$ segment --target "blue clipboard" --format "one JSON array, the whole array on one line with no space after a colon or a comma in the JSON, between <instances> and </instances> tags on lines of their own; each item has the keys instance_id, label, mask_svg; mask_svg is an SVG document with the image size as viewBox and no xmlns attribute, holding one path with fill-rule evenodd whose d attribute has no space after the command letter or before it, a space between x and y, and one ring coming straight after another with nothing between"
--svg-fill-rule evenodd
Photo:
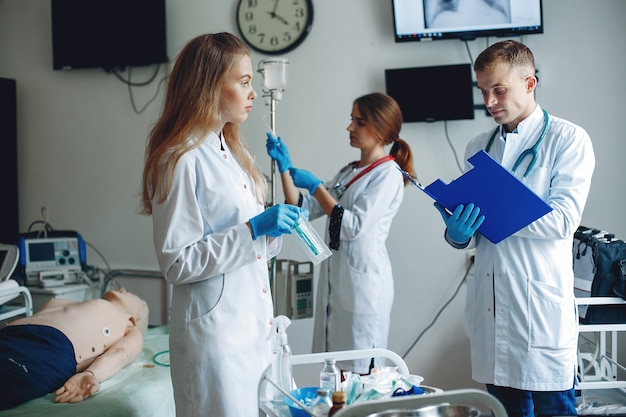
<instances>
[{"instance_id":1,"label":"blue clipboard","mask_svg":"<svg viewBox=\"0 0 626 417\"><path fill-rule=\"evenodd\" d=\"M481 150L467 160L474 167L448 184L438 180L425 187L403 171L404 175L416 186L442 205L451 212L460 204L474 203L486 218L477 231L493 243L498 243L553 210L552 208L524 184L503 167L484 151Z\"/></svg>"}]
</instances>

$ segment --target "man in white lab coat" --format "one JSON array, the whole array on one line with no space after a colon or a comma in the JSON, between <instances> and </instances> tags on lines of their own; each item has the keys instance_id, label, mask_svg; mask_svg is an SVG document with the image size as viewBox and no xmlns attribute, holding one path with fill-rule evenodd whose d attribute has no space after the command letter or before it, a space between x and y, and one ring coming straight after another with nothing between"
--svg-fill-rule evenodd
<instances>
[{"instance_id":1,"label":"man in white lab coat","mask_svg":"<svg viewBox=\"0 0 626 417\"><path fill-rule=\"evenodd\" d=\"M554 210L495 245L476 232L485 218L474 204L460 205L451 215L436 203L446 223L445 239L456 248L476 247L475 276L468 279L465 322L471 340L472 379L487 384L488 391L503 402L509 416L560 415L576 415L574 391L578 326L578 317L573 290L572 241L574 233L579 225L590 187L595 161L591 140L584 129L570 122L548 114L535 102L534 92L537 82L532 52L520 42L508 40L491 45L477 57L474 67L477 82L487 109L499 126L470 140L465 153L466 160L482 148L546 202ZM536 160L529 154L520 159L525 150L532 148L538 140Z\"/></svg>"}]
</instances>

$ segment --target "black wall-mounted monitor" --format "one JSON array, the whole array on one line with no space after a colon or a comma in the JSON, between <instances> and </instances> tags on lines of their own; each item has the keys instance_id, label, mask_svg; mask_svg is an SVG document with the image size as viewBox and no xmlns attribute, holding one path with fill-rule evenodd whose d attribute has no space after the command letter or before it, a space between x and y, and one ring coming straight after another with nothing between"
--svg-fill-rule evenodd
<instances>
[{"instance_id":1,"label":"black wall-mounted monitor","mask_svg":"<svg viewBox=\"0 0 626 417\"><path fill-rule=\"evenodd\" d=\"M490 36L511 37L532 34L543 33L542 0L391 0L392 4L395 38L395 42L426 41L446 39L456 39L469 40L477 38Z\"/></svg>"},{"instance_id":2,"label":"black wall-mounted monitor","mask_svg":"<svg viewBox=\"0 0 626 417\"><path fill-rule=\"evenodd\" d=\"M385 70L386 93L397 101L401 109L404 122L428 122L452 120L474 119L473 88L471 64L457 64L451 65L389 69Z\"/></svg>"},{"instance_id":3,"label":"black wall-mounted monitor","mask_svg":"<svg viewBox=\"0 0 626 417\"><path fill-rule=\"evenodd\" d=\"M52 39L53 55L53 69L60 70L91 68L103 68L108 71L133 66L143 66L167 62L165 0L51 0Z\"/></svg>"}]
</instances>

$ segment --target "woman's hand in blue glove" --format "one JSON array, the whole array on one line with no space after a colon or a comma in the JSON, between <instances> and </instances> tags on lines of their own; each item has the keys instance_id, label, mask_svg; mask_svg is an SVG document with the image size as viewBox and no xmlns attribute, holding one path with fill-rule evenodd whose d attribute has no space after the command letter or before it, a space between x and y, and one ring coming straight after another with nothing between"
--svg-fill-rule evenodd
<instances>
[{"instance_id":1,"label":"woman's hand in blue glove","mask_svg":"<svg viewBox=\"0 0 626 417\"><path fill-rule=\"evenodd\" d=\"M271 132L267 132L267 136L266 147L268 155L277 162L277 165L280 173L287 171L292 165L288 149L282 141L280 137L275 137Z\"/></svg>"},{"instance_id":2,"label":"woman's hand in blue glove","mask_svg":"<svg viewBox=\"0 0 626 417\"><path fill-rule=\"evenodd\" d=\"M267 209L249 220L249 224L251 229L254 240L261 235L268 235L272 237L277 237L283 234L291 233L291 228L302 213L308 217L308 212L296 206L287 204L277 204Z\"/></svg>"},{"instance_id":3,"label":"woman's hand in blue glove","mask_svg":"<svg viewBox=\"0 0 626 417\"><path fill-rule=\"evenodd\" d=\"M437 202L434 203L435 207L439 210L446 225L448 237L456 243L460 244L467 243L476 231L485 220L485 216L480 214L480 207L475 207L473 203L469 203L465 207L462 203L457 206L452 214L449 214L443 206Z\"/></svg>"},{"instance_id":4,"label":"woman's hand in blue glove","mask_svg":"<svg viewBox=\"0 0 626 417\"><path fill-rule=\"evenodd\" d=\"M306 170L291 167L289 171L292 178L296 187L303 188L307 189L312 196L320 185L324 183L310 172Z\"/></svg>"}]
</instances>

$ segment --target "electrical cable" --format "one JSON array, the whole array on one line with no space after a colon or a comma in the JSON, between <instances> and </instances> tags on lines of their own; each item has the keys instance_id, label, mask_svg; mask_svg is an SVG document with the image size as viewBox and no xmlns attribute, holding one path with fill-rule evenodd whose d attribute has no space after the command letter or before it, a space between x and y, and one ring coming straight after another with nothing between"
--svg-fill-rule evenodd
<instances>
[{"instance_id":1,"label":"electrical cable","mask_svg":"<svg viewBox=\"0 0 626 417\"><path fill-rule=\"evenodd\" d=\"M468 41L466 40L464 40L464 43L466 47L466 50L468 54L470 62L470 64L473 64L473 58L470 50Z\"/></svg>"},{"instance_id":2,"label":"electrical cable","mask_svg":"<svg viewBox=\"0 0 626 417\"><path fill-rule=\"evenodd\" d=\"M463 168L459 160L457 152L450 139L448 131L448 121L444 119L444 131L447 143L448 143L453 153L455 160L457 166L460 172L464 172ZM473 59L469 45L467 40L464 40L464 44L470 61L470 66L473 62Z\"/></svg>"},{"instance_id":3,"label":"electrical cable","mask_svg":"<svg viewBox=\"0 0 626 417\"><path fill-rule=\"evenodd\" d=\"M167 77L163 77L159 82L155 93L144 105L141 109L137 109L132 91L131 84L128 85L129 96L133 109L136 114L142 114L147 108L157 97L159 93L161 85L167 80Z\"/></svg>"},{"instance_id":4,"label":"electrical cable","mask_svg":"<svg viewBox=\"0 0 626 417\"><path fill-rule=\"evenodd\" d=\"M468 266L468 267L461 281L457 287L451 298L443 305L436 315L432 321L417 337L412 344L407 350L402 357L404 360L410 352L415 346L427 331L435 324L439 317L447 307L456 297L462 286L465 282L469 274L473 267L473 263Z\"/></svg>"},{"instance_id":5,"label":"electrical cable","mask_svg":"<svg viewBox=\"0 0 626 417\"><path fill-rule=\"evenodd\" d=\"M92 250L98 254L105 264L107 269L107 273L109 273L111 271L111 267L109 263L103 254L96 248L91 244L89 242L85 241L86 246L90 247Z\"/></svg>"},{"instance_id":6,"label":"electrical cable","mask_svg":"<svg viewBox=\"0 0 626 417\"><path fill-rule=\"evenodd\" d=\"M46 239L48 232L54 230L54 229L48 221L48 214L46 206L41 206L40 212L42 216L42 220L37 220L32 222L26 231L30 233L33 226L37 224L41 224L43 225L42 229L38 231L37 238L41 236L42 231Z\"/></svg>"},{"instance_id":7,"label":"electrical cable","mask_svg":"<svg viewBox=\"0 0 626 417\"><path fill-rule=\"evenodd\" d=\"M453 153L455 160L455 161L460 172L463 172L463 169L459 161L457 152L450 139L448 132L448 124L447 120L445 121L444 122L444 130L446 139Z\"/></svg>"},{"instance_id":8,"label":"electrical cable","mask_svg":"<svg viewBox=\"0 0 626 417\"><path fill-rule=\"evenodd\" d=\"M124 79L120 74L120 68L111 71L119 80L126 84L130 86L137 87L142 87L150 84L156 77L161 66L161 64L157 64L154 74L146 81L141 82L137 83L137 82L133 83L131 80L132 74L132 67L128 67L128 72L129 76L128 79Z\"/></svg>"},{"instance_id":9,"label":"electrical cable","mask_svg":"<svg viewBox=\"0 0 626 417\"><path fill-rule=\"evenodd\" d=\"M128 79L123 78L120 73L120 69L116 69L111 72L122 82L127 85L131 105L135 114L142 114L148 107L158 96L162 84L168 79L167 75L163 77L159 80L155 94L139 109L136 104L132 89L132 87L140 87L147 86L155 80L162 65L157 63L155 71L151 77L147 81L139 82L131 82L132 74L132 67L128 67Z\"/></svg>"}]
</instances>

